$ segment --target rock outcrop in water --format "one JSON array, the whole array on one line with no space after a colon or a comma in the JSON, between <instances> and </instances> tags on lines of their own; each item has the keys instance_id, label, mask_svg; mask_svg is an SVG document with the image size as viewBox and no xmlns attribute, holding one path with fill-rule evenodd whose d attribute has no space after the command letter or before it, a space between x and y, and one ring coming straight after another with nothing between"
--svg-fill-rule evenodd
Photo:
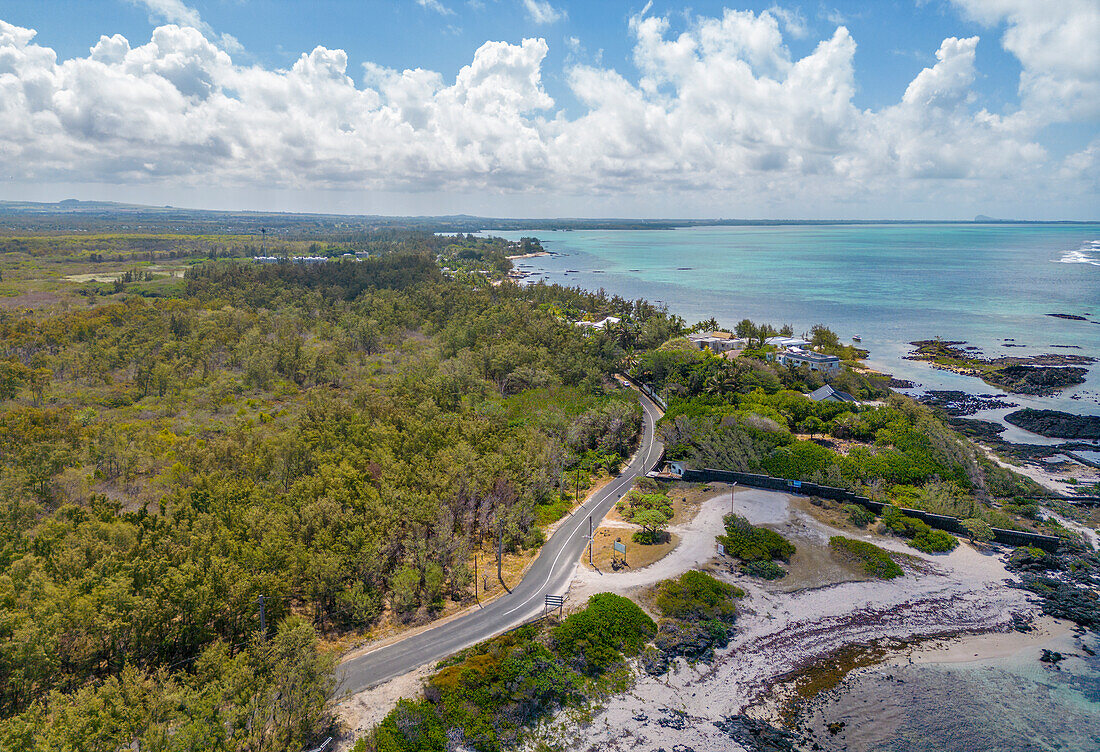
<instances>
[{"instance_id":1,"label":"rock outcrop in water","mask_svg":"<svg viewBox=\"0 0 1100 752\"><path fill-rule=\"evenodd\" d=\"M934 339L910 342L916 349L906 359L926 361L937 367L964 375L980 378L987 383L1014 393L1036 395L1048 395L1070 386L1084 383L1088 370L1086 366L1096 361L1093 357L1052 353L1026 357L1006 356L995 358L982 358L975 347L968 347L965 342Z\"/></svg>"},{"instance_id":2,"label":"rock outcrop in water","mask_svg":"<svg viewBox=\"0 0 1100 752\"><path fill-rule=\"evenodd\" d=\"M1053 438L1084 439L1100 439L1100 416L1084 416L1052 410L1039 410L1026 408L1010 413L1004 417L1007 422L1034 433Z\"/></svg>"}]
</instances>

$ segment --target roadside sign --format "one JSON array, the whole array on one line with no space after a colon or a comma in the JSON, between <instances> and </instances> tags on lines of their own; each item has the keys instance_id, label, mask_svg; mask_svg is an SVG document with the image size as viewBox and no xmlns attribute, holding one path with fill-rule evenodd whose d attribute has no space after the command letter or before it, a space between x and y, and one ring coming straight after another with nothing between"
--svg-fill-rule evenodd
<instances>
[{"instance_id":1,"label":"roadside sign","mask_svg":"<svg viewBox=\"0 0 1100 752\"><path fill-rule=\"evenodd\" d=\"M613 542L614 551L625 554L626 550L625 544L618 541Z\"/></svg>"},{"instance_id":2,"label":"roadside sign","mask_svg":"<svg viewBox=\"0 0 1100 752\"><path fill-rule=\"evenodd\" d=\"M794 488L801 488L802 483L798 480L790 480L792 481L788 481L788 485Z\"/></svg>"},{"instance_id":3,"label":"roadside sign","mask_svg":"<svg viewBox=\"0 0 1100 752\"><path fill-rule=\"evenodd\" d=\"M548 609L557 609L562 607L564 603L564 596L545 594L545 607Z\"/></svg>"},{"instance_id":4,"label":"roadside sign","mask_svg":"<svg viewBox=\"0 0 1100 752\"><path fill-rule=\"evenodd\" d=\"M718 545L717 543L717 551L719 555L725 555L725 548L723 544L719 543Z\"/></svg>"}]
</instances>

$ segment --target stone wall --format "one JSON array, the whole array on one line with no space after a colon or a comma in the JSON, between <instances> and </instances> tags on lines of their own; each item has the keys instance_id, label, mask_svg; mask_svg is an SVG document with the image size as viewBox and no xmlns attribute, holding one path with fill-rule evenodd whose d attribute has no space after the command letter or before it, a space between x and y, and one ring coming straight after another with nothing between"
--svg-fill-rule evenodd
<instances>
[{"instance_id":1,"label":"stone wall","mask_svg":"<svg viewBox=\"0 0 1100 752\"><path fill-rule=\"evenodd\" d=\"M682 479L689 482L723 482L795 494L819 497L845 503L857 503L880 515L885 504L854 493L845 489L763 475L712 469L685 469ZM993 528L995 542L1011 546L1032 546L1053 552L1062 544L1060 538L1030 532ZM920 520L934 528L960 535L968 535L967 531L958 518L907 508L899 508L903 514Z\"/></svg>"}]
</instances>

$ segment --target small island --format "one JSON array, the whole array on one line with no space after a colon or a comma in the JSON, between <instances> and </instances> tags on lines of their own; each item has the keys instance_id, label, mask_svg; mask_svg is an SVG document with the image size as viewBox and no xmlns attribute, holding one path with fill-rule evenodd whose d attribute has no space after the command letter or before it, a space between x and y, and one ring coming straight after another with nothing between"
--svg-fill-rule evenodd
<instances>
[{"instance_id":1,"label":"small island","mask_svg":"<svg viewBox=\"0 0 1100 752\"><path fill-rule=\"evenodd\" d=\"M1095 357L1050 353L1033 356L1003 356L995 358L984 358L977 354L976 348L968 347L965 342L933 339L909 342L917 349L905 357L910 360L926 361L936 367L964 375L977 377L991 385L1012 393L1042 396L1052 394L1062 389L1084 383L1088 370L1085 366L1095 362Z\"/></svg>"}]
</instances>

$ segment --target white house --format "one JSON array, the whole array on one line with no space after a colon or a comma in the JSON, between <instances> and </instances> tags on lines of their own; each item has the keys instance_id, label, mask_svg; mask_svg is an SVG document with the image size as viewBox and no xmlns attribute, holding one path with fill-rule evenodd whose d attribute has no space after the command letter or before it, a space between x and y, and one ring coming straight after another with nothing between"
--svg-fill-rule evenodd
<instances>
[{"instance_id":1,"label":"white house","mask_svg":"<svg viewBox=\"0 0 1100 752\"><path fill-rule=\"evenodd\" d=\"M828 376L833 376L839 374L842 368L840 359L834 355L828 355L811 351L806 351L798 349L788 349L775 354L775 361L782 365L790 365L794 367L806 366L811 370L821 372Z\"/></svg>"},{"instance_id":2,"label":"white house","mask_svg":"<svg viewBox=\"0 0 1100 752\"><path fill-rule=\"evenodd\" d=\"M783 349L790 348L808 348L812 343L801 338L793 337L776 336L765 339L765 345L772 345Z\"/></svg>"},{"instance_id":3,"label":"white house","mask_svg":"<svg viewBox=\"0 0 1100 752\"><path fill-rule=\"evenodd\" d=\"M747 339L735 338L731 333L717 330L689 335L689 340L699 349L708 349L716 353L723 353L743 350L747 343Z\"/></svg>"},{"instance_id":4,"label":"white house","mask_svg":"<svg viewBox=\"0 0 1100 752\"><path fill-rule=\"evenodd\" d=\"M621 318L612 316L608 316L598 322L584 321L577 321L575 325L583 329L598 330L606 329L608 326L620 323Z\"/></svg>"}]
</instances>

